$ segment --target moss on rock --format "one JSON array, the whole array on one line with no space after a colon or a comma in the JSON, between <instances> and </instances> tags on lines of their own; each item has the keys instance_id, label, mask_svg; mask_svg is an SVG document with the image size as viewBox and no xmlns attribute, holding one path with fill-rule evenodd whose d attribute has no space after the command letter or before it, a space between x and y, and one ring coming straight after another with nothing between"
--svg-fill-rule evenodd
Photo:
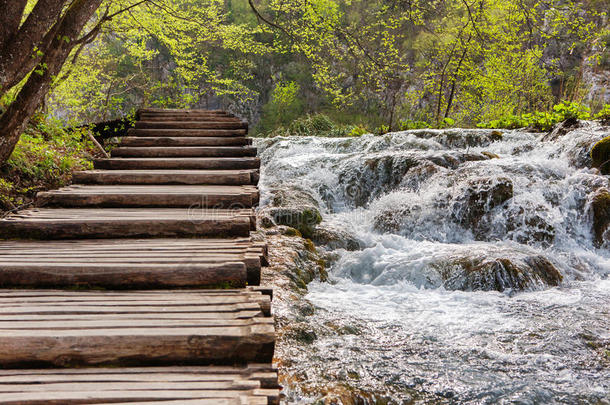
<instances>
[{"instance_id":1,"label":"moss on rock","mask_svg":"<svg viewBox=\"0 0 610 405\"><path fill-rule=\"evenodd\" d=\"M606 175L610 174L610 135L597 142L592 148L590 153L593 167L599 168L602 174Z\"/></svg>"}]
</instances>

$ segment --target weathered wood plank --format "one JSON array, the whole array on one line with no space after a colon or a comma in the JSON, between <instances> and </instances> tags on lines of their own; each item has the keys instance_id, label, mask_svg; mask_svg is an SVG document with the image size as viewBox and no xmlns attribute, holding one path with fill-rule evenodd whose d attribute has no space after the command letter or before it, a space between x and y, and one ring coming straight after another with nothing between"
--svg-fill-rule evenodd
<instances>
[{"instance_id":1,"label":"weathered wood plank","mask_svg":"<svg viewBox=\"0 0 610 405\"><path fill-rule=\"evenodd\" d=\"M239 121L235 122L209 121L194 121L191 120L187 121L138 121L134 124L136 129L247 129L247 124Z\"/></svg>"},{"instance_id":2,"label":"weathered wood plank","mask_svg":"<svg viewBox=\"0 0 610 405\"><path fill-rule=\"evenodd\" d=\"M120 185L128 184L137 185L156 184L160 185L169 184L200 185L255 185L258 180L259 174L255 173L256 169L248 170L107 170L98 170L75 172L73 175L73 182L77 184L92 184L109 185L113 184Z\"/></svg>"},{"instance_id":3,"label":"weathered wood plank","mask_svg":"<svg viewBox=\"0 0 610 405\"><path fill-rule=\"evenodd\" d=\"M137 111L138 114L145 113L155 113L159 114L170 113L179 113L196 114L200 113L207 114L217 114L224 115L231 114L226 111L218 109L180 109L160 108L156 108L148 107L146 108L142 108Z\"/></svg>"},{"instance_id":4,"label":"weathered wood plank","mask_svg":"<svg viewBox=\"0 0 610 405\"><path fill-rule=\"evenodd\" d=\"M244 261L210 263L211 259L199 262L195 260L182 262L167 258L168 263L147 262L144 258L137 263L133 263L123 258L114 260L92 258L88 261L79 258L74 260L63 258L56 258L49 260L33 257L30 261L20 262L14 258L9 262L0 261L0 287L5 288L9 287L48 288L79 286L125 289L218 287L225 285L233 287L244 287L247 282L247 269Z\"/></svg>"},{"instance_id":5,"label":"weathered wood plank","mask_svg":"<svg viewBox=\"0 0 610 405\"><path fill-rule=\"evenodd\" d=\"M10 294L5 293L0 296L0 367L25 367L38 364L55 366L78 365L165 365L188 364L202 365L212 363L231 364L235 362L270 362L273 351L274 337L273 319L256 315L248 318L214 319L204 316L212 309L217 310L218 303L208 308L203 304L189 304L194 294L175 290L171 295L165 293L163 301L156 305L143 302L137 305L115 301L102 301L98 299L104 293L90 292L74 292L80 296L80 301L72 303L58 302L34 303L9 300ZM40 314L37 320L8 321L2 318L6 316ZM249 300L242 305L252 313L252 307L260 304L249 290L244 298ZM130 314L159 314L163 317L129 319ZM87 319L58 320L58 316L70 317L75 314L87 314ZM227 306L235 306L235 292L231 291L226 297ZM132 292L113 293L112 295L130 299ZM108 318L109 314L117 313L126 315L118 319ZM213 292L211 299L218 299L222 294L221 290ZM197 291L195 296L205 297L206 291ZM185 319L184 312L188 312L191 318ZM141 295L137 293L134 299L140 299ZM95 298L87 302L87 297ZM259 294L259 300L265 298Z\"/></svg>"},{"instance_id":6,"label":"weathered wood plank","mask_svg":"<svg viewBox=\"0 0 610 405\"><path fill-rule=\"evenodd\" d=\"M191 170L208 169L230 170L249 169L260 169L260 159L253 157L231 158L225 158L124 158L98 159L94 160L94 167L97 169L118 170L136 170L179 169Z\"/></svg>"},{"instance_id":7,"label":"weathered wood plank","mask_svg":"<svg viewBox=\"0 0 610 405\"><path fill-rule=\"evenodd\" d=\"M255 219L251 210L211 210L193 208L189 209L79 209L40 209L23 211L0 220L0 237L8 239L56 239L164 237L246 237L255 227Z\"/></svg>"},{"instance_id":8,"label":"weathered wood plank","mask_svg":"<svg viewBox=\"0 0 610 405\"><path fill-rule=\"evenodd\" d=\"M218 366L192 367L102 368L23 370L0 370L0 402L15 404L100 404L107 403L142 404L146 403L158 405L171 404L278 404L280 395L277 374L277 370L268 365L251 364L247 366L222 367ZM167 395L156 395L161 391Z\"/></svg>"},{"instance_id":9,"label":"weathered wood plank","mask_svg":"<svg viewBox=\"0 0 610 405\"><path fill-rule=\"evenodd\" d=\"M255 186L194 185L178 185L174 186L160 185L151 186L145 185L75 185L57 190L38 193L38 206L87 207L182 207L186 208L195 207L223 209L224 208L249 208L259 204L259 194Z\"/></svg>"},{"instance_id":10,"label":"weathered wood plank","mask_svg":"<svg viewBox=\"0 0 610 405\"><path fill-rule=\"evenodd\" d=\"M150 129L144 129L130 128L127 133L129 137L165 137L163 136L172 137L244 137L247 133L247 129L162 129L158 128Z\"/></svg>"},{"instance_id":11,"label":"weathered wood plank","mask_svg":"<svg viewBox=\"0 0 610 405\"><path fill-rule=\"evenodd\" d=\"M208 146L200 147L191 146L187 147L117 147L112 150L112 157L247 157L251 157L256 156L257 152L256 148L245 146L240 146L234 147L228 146L206 147Z\"/></svg>"},{"instance_id":12,"label":"weathered wood plank","mask_svg":"<svg viewBox=\"0 0 610 405\"><path fill-rule=\"evenodd\" d=\"M140 115L140 120L148 122L157 121L162 121L166 122L175 121L183 122L192 120L193 121L201 122L205 121L216 122L242 122L242 120L236 117L232 117L219 115L212 115L202 114L198 115L188 114L151 114L147 113Z\"/></svg>"},{"instance_id":13,"label":"weathered wood plank","mask_svg":"<svg viewBox=\"0 0 610 405\"><path fill-rule=\"evenodd\" d=\"M167 136L163 137L125 137L121 138L119 144L126 147L157 147L166 146L170 147L193 146L247 146L252 144L252 139L243 137L172 137Z\"/></svg>"}]
</instances>

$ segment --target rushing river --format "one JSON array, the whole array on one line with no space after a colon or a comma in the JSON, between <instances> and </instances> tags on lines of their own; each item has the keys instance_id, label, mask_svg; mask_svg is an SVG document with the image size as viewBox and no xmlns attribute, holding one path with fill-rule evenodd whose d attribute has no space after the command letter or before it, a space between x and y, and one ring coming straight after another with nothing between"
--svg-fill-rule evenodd
<instances>
[{"instance_id":1,"label":"rushing river","mask_svg":"<svg viewBox=\"0 0 610 405\"><path fill-rule=\"evenodd\" d=\"M587 167L587 152L594 141L608 135L608 128L590 122L565 134L551 137L515 130L499 134L484 130L410 131L380 136L367 135L360 138L325 138L303 137L262 139L257 142L263 162L262 184L263 206L273 197L274 189L299 190L314 198L324 220L320 225L351 242L351 248L339 243L323 245L332 259L328 282L311 282L306 298L315 306L315 313L307 319L316 333L306 350L292 352L305 381L341 381L347 386L377 392L400 403L411 400L434 403L610 404L610 250L607 242L595 240L590 203L593 194L610 181ZM288 400L307 401L297 388L288 387ZM341 333L326 333L330 326Z\"/></svg>"}]
</instances>

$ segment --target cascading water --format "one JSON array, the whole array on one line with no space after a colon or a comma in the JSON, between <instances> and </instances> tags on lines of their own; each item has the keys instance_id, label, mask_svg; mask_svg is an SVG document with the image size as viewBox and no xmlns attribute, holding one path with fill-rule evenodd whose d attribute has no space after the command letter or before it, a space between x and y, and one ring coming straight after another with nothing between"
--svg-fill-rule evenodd
<instances>
[{"instance_id":1,"label":"cascading water","mask_svg":"<svg viewBox=\"0 0 610 405\"><path fill-rule=\"evenodd\" d=\"M594 233L591 197L609 187L609 179L586 167L589 146L608 134L608 128L587 121L578 128L545 136L522 131L456 130L422 130L356 138L325 138L303 137L262 139L256 142L263 162L262 189L264 206L277 190L305 194L317 204L324 220L318 227L332 231L340 239L352 241L349 249L342 242L325 244L332 261L329 282L312 282L307 298L317 309L309 319L316 336L307 349L293 351L294 362L306 380L339 381L348 386L383 393L398 401L416 399L426 402L490 403L610 403L610 252L607 239ZM289 398L299 398L300 392L288 390Z\"/></svg>"}]
</instances>

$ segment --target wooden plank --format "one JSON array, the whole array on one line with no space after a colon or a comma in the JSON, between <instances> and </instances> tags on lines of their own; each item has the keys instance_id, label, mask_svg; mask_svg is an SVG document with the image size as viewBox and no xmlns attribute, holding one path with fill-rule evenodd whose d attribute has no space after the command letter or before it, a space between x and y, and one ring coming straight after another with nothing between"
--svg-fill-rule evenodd
<instances>
[{"instance_id":1,"label":"wooden plank","mask_svg":"<svg viewBox=\"0 0 610 405\"><path fill-rule=\"evenodd\" d=\"M259 191L253 186L235 186L213 185L200 186L186 185L178 185L174 186L160 185L151 186L145 185L75 185L57 190L39 193L37 201L39 206L86 207L182 207L187 208L197 206L204 208L215 208L219 209L228 208L249 208L259 204Z\"/></svg>"},{"instance_id":2,"label":"wooden plank","mask_svg":"<svg viewBox=\"0 0 610 405\"><path fill-rule=\"evenodd\" d=\"M142 294L112 292L111 296L137 300L135 302L115 300L100 301L99 297L110 298L102 292L73 292L79 296L79 302L15 302L8 291L0 296L0 366L21 368L36 364L50 366L81 365L175 365L184 364L203 365L213 363L232 364L236 362L270 362L273 353L274 335L273 319L259 316L252 308L258 306L262 295L255 299L251 290L238 297L245 303L236 304L236 294L232 289L225 297L225 307L240 305L247 310L241 314L254 314L248 318L218 319L209 318L206 313L218 311L219 299L223 298L221 289L212 292L209 302L217 301L211 305L205 305L205 300L201 298L202 304L191 303L194 297L205 297L206 291L164 293L164 299L157 304L141 301ZM9 320L4 317L32 315L37 315L39 319ZM74 315L86 315L87 319L82 317L69 320L57 318L62 316L71 319ZM144 318L144 315L161 315L157 318ZM119 318L107 315L122 314ZM16 292L13 298L19 297L20 293Z\"/></svg>"},{"instance_id":3,"label":"wooden plank","mask_svg":"<svg viewBox=\"0 0 610 405\"><path fill-rule=\"evenodd\" d=\"M163 136L172 137L244 137L247 133L247 129L162 129L158 128L150 129L144 129L130 128L127 133L129 137L165 137Z\"/></svg>"},{"instance_id":4,"label":"wooden plank","mask_svg":"<svg viewBox=\"0 0 610 405\"><path fill-rule=\"evenodd\" d=\"M258 173L254 173L256 169L249 170L112 170L106 171L102 170L98 170L75 172L73 175L73 182L77 184L103 184L107 185L114 184L131 184L135 185L140 184L179 184L202 185L206 184L213 185L255 185L258 180Z\"/></svg>"},{"instance_id":5,"label":"wooden plank","mask_svg":"<svg viewBox=\"0 0 610 405\"><path fill-rule=\"evenodd\" d=\"M138 121L134 124L136 129L247 129L247 124L243 122L230 122L208 121L194 121L191 120L187 121Z\"/></svg>"},{"instance_id":6,"label":"wooden plank","mask_svg":"<svg viewBox=\"0 0 610 405\"><path fill-rule=\"evenodd\" d=\"M190 146L188 147L117 147L112 150L112 157L235 157L256 156L257 152L256 148L245 146L230 146L200 147Z\"/></svg>"},{"instance_id":7,"label":"wooden plank","mask_svg":"<svg viewBox=\"0 0 610 405\"><path fill-rule=\"evenodd\" d=\"M49 288L80 286L122 289L177 288L197 288L226 286L243 287L247 284L247 267L243 261L214 263L212 259L199 262L179 261L168 259L169 263L158 263L154 260L148 261L142 258L139 263L133 263L123 258L110 261L92 257L89 261L80 258L72 260L64 258L54 258L50 260L33 257L25 262L18 262L16 258L8 262L0 261L0 288L24 287Z\"/></svg>"},{"instance_id":8,"label":"wooden plank","mask_svg":"<svg viewBox=\"0 0 610 405\"><path fill-rule=\"evenodd\" d=\"M119 170L135 170L178 169L194 170L207 169L232 170L245 169L260 169L260 159L253 157L231 158L225 158L124 158L98 159L94 160L94 166L96 169Z\"/></svg>"},{"instance_id":9,"label":"wooden plank","mask_svg":"<svg viewBox=\"0 0 610 405\"><path fill-rule=\"evenodd\" d=\"M0 402L8 404L121 404L214 404L254 404L279 404L280 388L277 381L277 370L268 365L253 364L246 366L221 367L217 366L199 367L189 367L105 368L86 368L71 370L56 369L8 370L0 372Z\"/></svg>"},{"instance_id":10,"label":"wooden plank","mask_svg":"<svg viewBox=\"0 0 610 405\"><path fill-rule=\"evenodd\" d=\"M234 210L209 210L196 208L184 209L78 209L40 209L23 211L0 220L0 237L8 239L52 239L111 238L165 237L245 237L257 226L252 211Z\"/></svg>"},{"instance_id":11,"label":"wooden plank","mask_svg":"<svg viewBox=\"0 0 610 405\"><path fill-rule=\"evenodd\" d=\"M245 146L252 145L252 139L243 137L172 137L167 136L163 137L125 137L121 138L119 144L126 147L155 147L166 146L170 147L189 146Z\"/></svg>"},{"instance_id":12,"label":"wooden plank","mask_svg":"<svg viewBox=\"0 0 610 405\"><path fill-rule=\"evenodd\" d=\"M137 114L146 113L156 113L160 114L167 113L177 113L196 114L200 113L207 114L216 114L225 115L230 114L224 110L216 109L181 109L159 108L154 108L148 107L146 108L142 108L137 111Z\"/></svg>"},{"instance_id":13,"label":"wooden plank","mask_svg":"<svg viewBox=\"0 0 610 405\"><path fill-rule=\"evenodd\" d=\"M208 115L204 114L200 115L186 114L150 114L146 113L139 116L140 120L149 122L152 121L162 121L166 122L173 121L178 121L182 122L191 120L201 122L201 121L222 122L241 122L242 120L236 117L232 117L219 115Z\"/></svg>"}]
</instances>

